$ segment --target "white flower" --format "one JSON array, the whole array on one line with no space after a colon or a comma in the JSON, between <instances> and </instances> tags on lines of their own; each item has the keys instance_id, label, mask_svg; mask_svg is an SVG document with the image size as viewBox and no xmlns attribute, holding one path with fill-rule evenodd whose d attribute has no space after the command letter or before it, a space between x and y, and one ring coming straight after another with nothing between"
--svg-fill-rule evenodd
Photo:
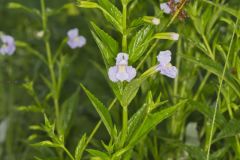
<instances>
[{"instance_id":1,"label":"white flower","mask_svg":"<svg viewBox=\"0 0 240 160\"><path fill-rule=\"evenodd\" d=\"M179 34L177 33L172 33L171 36L173 40L178 40L179 38Z\"/></svg>"},{"instance_id":2,"label":"white flower","mask_svg":"<svg viewBox=\"0 0 240 160\"><path fill-rule=\"evenodd\" d=\"M152 20L152 23L155 25L159 25L160 23L160 19L154 17Z\"/></svg>"},{"instance_id":3,"label":"white flower","mask_svg":"<svg viewBox=\"0 0 240 160\"><path fill-rule=\"evenodd\" d=\"M136 69L131 66L128 66L128 54L124 53L119 53L116 58L116 65L112 67L109 68L108 73L109 79L114 82L115 82L122 81L120 82L126 81L130 82L136 75Z\"/></svg>"},{"instance_id":4,"label":"white flower","mask_svg":"<svg viewBox=\"0 0 240 160\"><path fill-rule=\"evenodd\" d=\"M169 3L161 3L160 6L160 8L164 13L169 14L173 11L171 9L168 4Z\"/></svg>"},{"instance_id":5,"label":"white flower","mask_svg":"<svg viewBox=\"0 0 240 160\"><path fill-rule=\"evenodd\" d=\"M171 78L176 78L176 77L178 73L178 69L170 63L171 59L171 51L167 50L165 51L160 51L159 56L158 54L157 58L159 62L159 66L158 64L157 70L163 75L165 75Z\"/></svg>"},{"instance_id":6,"label":"white flower","mask_svg":"<svg viewBox=\"0 0 240 160\"><path fill-rule=\"evenodd\" d=\"M68 36L68 40L67 44L71 47L69 48L76 49L74 48L79 48L83 47L86 43L86 38L83 36L79 36L79 30L76 28L69 30L67 34Z\"/></svg>"}]
</instances>

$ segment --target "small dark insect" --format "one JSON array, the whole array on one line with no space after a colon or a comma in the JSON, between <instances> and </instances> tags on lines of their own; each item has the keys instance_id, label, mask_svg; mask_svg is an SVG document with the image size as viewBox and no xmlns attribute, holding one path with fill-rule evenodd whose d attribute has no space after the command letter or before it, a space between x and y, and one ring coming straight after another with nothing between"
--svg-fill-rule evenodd
<instances>
[{"instance_id":1,"label":"small dark insect","mask_svg":"<svg viewBox=\"0 0 240 160\"><path fill-rule=\"evenodd\" d=\"M187 18L187 14L183 9L182 7L181 10L180 7L184 4L182 3L186 3L187 0L181 0L177 3L176 4L175 0L169 0L168 3L169 7L172 11L172 13L173 15L176 11L180 9L179 13L178 16L179 19L182 20L186 19Z\"/></svg>"}]
</instances>

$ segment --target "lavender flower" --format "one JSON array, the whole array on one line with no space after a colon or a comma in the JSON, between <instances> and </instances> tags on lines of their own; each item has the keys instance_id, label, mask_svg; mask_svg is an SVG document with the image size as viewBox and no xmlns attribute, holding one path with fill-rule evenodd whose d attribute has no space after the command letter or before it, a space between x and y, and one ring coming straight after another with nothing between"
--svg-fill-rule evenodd
<instances>
[{"instance_id":1,"label":"lavender flower","mask_svg":"<svg viewBox=\"0 0 240 160\"><path fill-rule=\"evenodd\" d=\"M160 4L160 8L164 13L169 14L173 11L173 8L170 7L171 2L165 2L167 3L162 3ZM178 2L179 4L180 0L174 0L173 4L174 3L177 4Z\"/></svg>"},{"instance_id":2,"label":"lavender flower","mask_svg":"<svg viewBox=\"0 0 240 160\"><path fill-rule=\"evenodd\" d=\"M75 48L79 48L83 47L86 43L86 38L83 36L79 36L79 30L76 28L69 30L67 34L68 36L68 40L67 44L68 44L70 48L75 49Z\"/></svg>"},{"instance_id":3,"label":"lavender flower","mask_svg":"<svg viewBox=\"0 0 240 160\"><path fill-rule=\"evenodd\" d=\"M128 54L124 53L119 53L116 58L116 66L110 67L108 71L108 75L110 80L114 82L122 81L120 82L126 81L130 82L136 75L136 69L131 66L128 66L128 58L129 58Z\"/></svg>"},{"instance_id":4,"label":"lavender flower","mask_svg":"<svg viewBox=\"0 0 240 160\"><path fill-rule=\"evenodd\" d=\"M160 8L164 13L169 14L172 12L172 11L168 3L161 3L160 6Z\"/></svg>"},{"instance_id":5,"label":"lavender flower","mask_svg":"<svg viewBox=\"0 0 240 160\"><path fill-rule=\"evenodd\" d=\"M15 41L13 37L8 35L0 35L0 54L5 55L12 55L15 51L16 50Z\"/></svg>"},{"instance_id":6,"label":"lavender flower","mask_svg":"<svg viewBox=\"0 0 240 160\"><path fill-rule=\"evenodd\" d=\"M170 63L171 59L171 51L167 50L165 51L160 51L159 56L158 54L157 58L159 62L159 65L157 66L157 70L161 72L160 73L167 76L171 78L176 78L176 77L178 73L178 72L177 68Z\"/></svg>"}]
</instances>

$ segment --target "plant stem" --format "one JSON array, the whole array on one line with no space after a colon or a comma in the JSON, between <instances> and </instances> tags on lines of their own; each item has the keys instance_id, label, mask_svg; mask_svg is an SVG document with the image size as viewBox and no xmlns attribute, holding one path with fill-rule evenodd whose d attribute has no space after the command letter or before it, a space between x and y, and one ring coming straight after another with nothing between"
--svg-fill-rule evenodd
<instances>
[{"instance_id":1,"label":"plant stem","mask_svg":"<svg viewBox=\"0 0 240 160\"><path fill-rule=\"evenodd\" d=\"M85 150L85 149L88 145L92 139L93 137L96 133L102 123L101 119L94 128L90 135L86 141L86 142L83 147L83 150ZM117 98L115 98L111 103L108 108L108 110L111 110L114 105L117 101Z\"/></svg>"},{"instance_id":2,"label":"plant stem","mask_svg":"<svg viewBox=\"0 0 240 160\"><path fill-rule=\"evenodd\" d=\"M122 109L123 109L123 113L122 126L122 135L121 140L122 144L121 142L121 147L123 147L127 137L128 125L128 107L127 106L123 106Z\"/></svg>"},{"instance_id":3,"label":"plant stem","mask_svg":"<svg viewBox=\"0 0 240 160\"><path fill-rule=\"evenodd\" d=\"M208 52L209 52L210 55L208 55L213 61L215 58L215 56L212 51L209 44L207 39L205 35L203 33L202 36L203 40Z\"/></svg>"},{"instance_id":4,"label":"plant stem","mask_svg":"<svg viewBox=\"0 0 240 160\"><path fill-rule=\"evenodd\" d=\"M212 140L214 129L216 117L218 107L218 103L220 98L221 90L225 74L227 67L227 65L228 61L232 46L234 37L236 30L237 27L236 27L238 23L238 20L237 20L234 32L233 33L229 47L229 48L226 59L226 63L225 63L221 78L220 79L220 83L217 95L216 103L214 111L213 119L211 125L210 134L208 143L207 152L207 160L211 159L210 158L210 156L211 146Z\"/></svg>"},{"instance_id":5,"label":"plant stem","mask_svg":"<svg viewBox=\"0 0 240 160\"><path fill-rule=\"evenodd\" d=\"M157 39L148 51L141 61L136 68L138 71L142 65L143 65L147 58L154 49L158 43L160 41L158 40Z\"/></svg>"},{"instance_id":6,"label":"plant stem","mask_svg":"<svg viewBox=\"0 0 240 160\"><path fill-rule=\"evenodd\" d=\"M125 4L123 4L123 21L122 19L123 23L123 31L122 44L122 48L123 52L127 52L127 5Z\"/></svg>"},{"instance_id":7,"label":"plant stem","mask_svg":"<svg viewBox=\"0 0 240 160\"><path fill-rule=\"evenodd\" d=\"M202 81L201 82L201 83L193 99L196 100L197 100L200 94L208 79L211 74L210 72L207 72Z\"/></svg>"},{"instance_id":8,"label":"plant stem","mask_svg":"<svg viewBox=\"0 0 240 160\"><path fill-rule=\"evenodd\" d=\"M51 51L51 47L50 45L48 36L46 35L47 33L47 18L46 11L45 0L41 0L42 21L42 25L45 36L44 39L45 47L47 55L47 59L48 65L49 70L52 83L51 90L53 98L55 110L55 113L57 125L57 129L58 133L60 133L59 124L59 110L58 93L58 87L56 77L54 71L54 65Z\"/></svg>"},{"instance_id":9,"label":"plant stem","mask_svg":"<svg viewBox=\"0 0 240 160\"><path fill-rule=\"evenodd\" d=\"M123 12L122 10L123 17L123 21L122 19L123 24L123 28L122 43L122 48L123 52L127 52L127 46L128 48L127 43L127 4L125 3L121 4L123 5ZM128 107L126 106L122 106L123 113L122 122L122 130L121 145L119 146L123 147L126 140L127 135L128 123L127 125L128 121Z\"/></svg>"},{"instance_id":10,"label":"plant stem","mask_svg":"<svg viewBox=\"0 0 240 160\"><path fill-rule=\"evenodd\" d=\"M87 146L90 142L97 131L100 126L102 122L101 120L100 120L95 127L88 138L85 144L84 148L88 147ZM116 103L117 99L116 97L111 103L108 108L108 110L111 110L115 103Z\"/></svg>"},{"instance_id":11,"label":"plant stem","mask_svg":"<svg viewBox=\"0 0 240 160\"><path fill-rule=\"evenodd\" d=\"M62 148L67 154L71 160L75 160L75 159L65 146L63 144Z\"/></svg>"}]
</instances>

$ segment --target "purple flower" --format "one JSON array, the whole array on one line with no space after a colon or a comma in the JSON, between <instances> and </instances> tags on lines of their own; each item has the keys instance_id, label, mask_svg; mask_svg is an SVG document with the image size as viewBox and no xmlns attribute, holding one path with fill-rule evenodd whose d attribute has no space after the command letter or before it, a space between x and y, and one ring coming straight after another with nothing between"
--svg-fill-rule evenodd
<instances>
[{"instance_id":1,"label":"purple flower","mask_svg":"<svg viewBox=\"0 0 240 160\"><path fill-rule=\"evenodd\" d=\"M79 36L79 30L76 28L69 30L67 34L68 36L68 40L67 44L71 47L69 48L76 49L74 48L79 48L83 47L86 43L86 38L83 36Z\"/></svg>"},{"instance_id":2,"label":"purple flower","mask_svg":"<svg viewBox=\"0 0 240 160\"><path fill-rule=\"evenodd\" d=\"M171 59L171 51L167 50L165 51L160 51L159 56L158 54L157 58L159 62L159 65L157 66L157 70L161 72L160 73L167 76L171 78L176 78L176 77L178 73L178 72L177 68L170 63Z\"/></svg>"},{"instance_id":3,"label":"purple flower","mask_svg":"<svg viewBox=\"0 0 240 160\"><path fill-rule=\"evenodd\" d=\"M172 12L172 11L169 5L167 4L169 3L161 3L160 6L160 8L164 13L169 14Z\"/></svg>"},{"instance_id":4,"label":"purple flower","mask_svg":"<svg viewBox=\"0 0 240 160\"><path fill-rule=\"evenodd\" d=\"M170 8L170 2L165 2L167 3L162 3L160 4L160 8L164 13L169 14L172 12L172 8ZM176 4L180 2L180 0L174 0L175 5Z\"/></svg>"},{"instance_id":5,"label":"purple flower","mask_svg":"<svg viewBox=\"0 0 240 160\"><path fill-rule=\"evenodd\" d=\"M110 67L108 71L108 75L110 80L114 82L122 81L120 82L126 81L130 82L136 75L136 69L131 66L128 66L128 58L129 58L128 54L124 53L119 53L116 58L116 66Z\"/></svg>"},{"instance_id":6,"label":"purple flower","mask_svg":"<svg viewBox=\"0 0 240 160\"><path fill-rule=\"evenodd\" d=\"M12 55L15 51L16 50L15 41L13 37L8 35L0 35L0 54L5 55Z\"/></svg>"}]
</instances>

